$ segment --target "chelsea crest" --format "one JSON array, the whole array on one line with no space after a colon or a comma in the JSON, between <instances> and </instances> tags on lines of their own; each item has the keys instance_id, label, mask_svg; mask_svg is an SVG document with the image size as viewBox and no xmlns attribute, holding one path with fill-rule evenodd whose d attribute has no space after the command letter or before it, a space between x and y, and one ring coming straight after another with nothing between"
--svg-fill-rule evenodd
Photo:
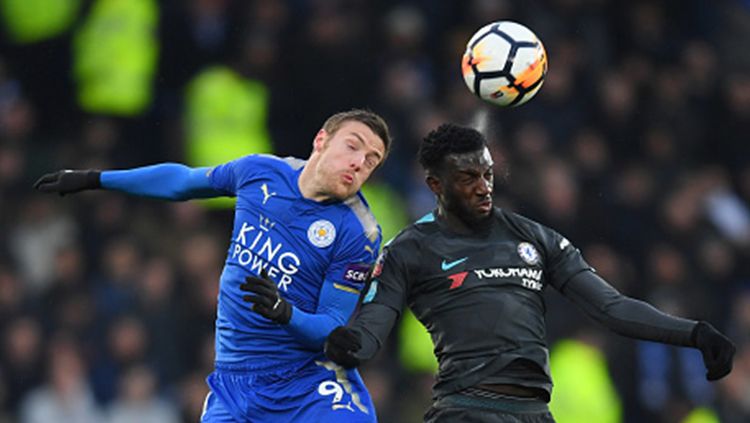
<instances>
[{"instance_id":1,"label":"chelsea crest","mask_svg":"<svg viewBox=\"0 0 750 423\"><path fill-rule=\"evenodd\" d=\"M522 260L529 265L534 265L538 263L540 259L540 255L536 249L533 245L527 242L522 242L518 244L517 251Z\"/></svg>"}]
</instances>

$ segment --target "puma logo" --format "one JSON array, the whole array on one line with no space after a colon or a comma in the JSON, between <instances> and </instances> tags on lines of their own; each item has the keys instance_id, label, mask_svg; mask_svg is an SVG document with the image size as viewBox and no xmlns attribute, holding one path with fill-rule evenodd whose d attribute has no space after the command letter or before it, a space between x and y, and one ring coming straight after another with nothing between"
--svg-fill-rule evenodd
<instances>
[{"instance_id":1,"label":"puma logo","mask_svg":"<svg viewBox=\"0 0 750 423\"><path fill-rule=\"evenodd\" d=\"M274 192L269 193L268 185L265 182L261 187L264 197L262 204L265 205L268 200L273 196L277 194L278 193Z\"/></svg>"}]
</instances>

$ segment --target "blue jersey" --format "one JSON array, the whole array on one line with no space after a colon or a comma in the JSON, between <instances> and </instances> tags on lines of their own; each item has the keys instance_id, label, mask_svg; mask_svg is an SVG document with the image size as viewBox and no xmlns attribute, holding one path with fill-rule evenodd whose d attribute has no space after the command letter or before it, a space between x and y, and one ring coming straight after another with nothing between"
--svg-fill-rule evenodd
<instances>
[{"instance_id":1,"label":"blue jersey","mask_svg":"<svg viewBox=\"0 0 750 423\"><path fill-rule=\"evenodd\" d=\"M216 369L207 380L212 392L207 399L202 421L212 423L241 421L264 422L292 421L373 423L376 419L373 404L357 371L344 369L327 360L322 351L325 338L334 327L345 324L352 314L379 246L380 230L360 193L345 201L316 202L302 197L297 183L305 161L254 154L213 168L191 168L177 163L166 163L126 170L105 171L101 173L102 188L160 199L181 200L229 195L237 197L234 227L221 280L216 325ZM248 275L259 275L261 268L278 284L280 294L292 305L291 320L283 325L272 322L253 311L239 287Z\"/></svg>"},{"instance_id":2,"label":"blue jersey","mask_svg":"<svg viewBox=\"0 0 750 423\"><path fill-rule=\"evenodd\" d=\"M318 202L303 197L297 182L305 162L294 158L280 158L268 155L250 155L210 169L208 174L210 185L216 190L237 198L232 235L224 268L221 276L216 324L216 367L243 369L265 369L310 359L321 352L325 334L311 337L304 332L304 316L323 314L333 317L336 325L345 323L351 315L366 278L369 267L375 260L381 237L380 230L361 193L345 201ZM261 268L266 269L269 277L276 282L280 293L294 307L290 325L279 325L252 311L249 303L242 300L246 293L238 288L248 275L258 275ZM329 300L321 303L321 295L326 292Z\"/></svg>"}]
</instances>

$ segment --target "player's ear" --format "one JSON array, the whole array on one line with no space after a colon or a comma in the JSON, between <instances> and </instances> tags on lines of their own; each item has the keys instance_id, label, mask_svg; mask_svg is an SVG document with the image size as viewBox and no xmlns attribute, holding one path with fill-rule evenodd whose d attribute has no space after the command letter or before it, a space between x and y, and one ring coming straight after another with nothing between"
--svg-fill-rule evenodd
<instances>
[{"instance_id":1,"label":"player's ear","mask_svg":"<svg viewBox=\"0 0 750 423\"><path fill-rule=\"evenodd\" d=\"M428 174L425 179L426 182L431 191L436 195L441 195L443 189L441 181L436 175Z\"/></svg>"},{"instance_id":2,"label":"player's ear","mask_svg":"<svg viewBox=\"0 0 750 423\"><path fill-rule=\"evenodd\" d=\"M313 142L313 151L315 151L319 152L323 150L325 145L325 143L328 138L328 134L325 129L320 129L316 135Z\"/></svg>"}]
</instances>

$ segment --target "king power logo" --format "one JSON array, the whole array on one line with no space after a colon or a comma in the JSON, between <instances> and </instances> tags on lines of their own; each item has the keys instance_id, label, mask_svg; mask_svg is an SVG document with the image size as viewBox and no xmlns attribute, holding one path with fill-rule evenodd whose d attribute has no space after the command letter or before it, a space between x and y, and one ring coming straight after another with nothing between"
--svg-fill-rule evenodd
<instances>
[{"instance_id":1,"label":"king power logo","mask_svg":"<svg viewBox=\"0 0 750 423\"><path fill-rule=\"evenodd\" d=\"M283 243L274 241L271 235L271 229L276 225L269 219L260 215L260 221L258 227L244 221L234 240L234 245L231 250L230 258L236 260L241 265L249 268L252 272L259 274L261 269L265 269L269 277L276 281L279 288L288 291L288 287L293 281L293 276L298 272L301 261L294 252L285 250Z\"/></svg>"}]
</instances>

